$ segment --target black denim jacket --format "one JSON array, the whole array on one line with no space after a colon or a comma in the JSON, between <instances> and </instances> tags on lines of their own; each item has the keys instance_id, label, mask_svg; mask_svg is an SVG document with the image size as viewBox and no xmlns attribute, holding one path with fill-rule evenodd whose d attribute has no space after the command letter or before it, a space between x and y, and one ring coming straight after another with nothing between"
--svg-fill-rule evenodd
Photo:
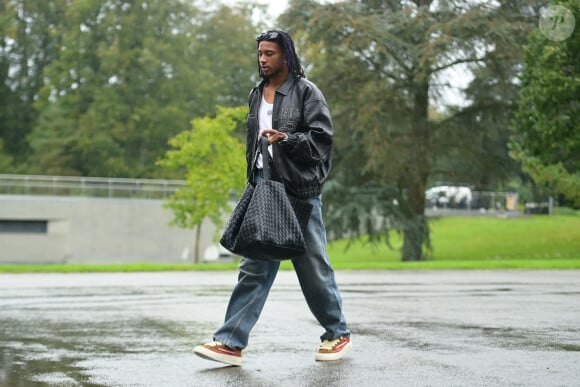
<instances>
[{"instance_id":1,"label":"black denim jacket","mask_svg":"<svg viewBox=\"0 0 580 387\"><path fill-rule=\"evenodd\" d=\"M332 161L333 134L334 130L329 109L322 93L317 86L308 80L290 72L285 82L276 92L274 100L272 122L273 129L281 131L288 135L287 141L275 143L272 148L273 158L270 162L273 167L275 179L283 182L289 194L305 199L320 195L322 187L328 176ZM261 101L264 82L252 89L249 96L249 112L247 118L247 147L246 151L248 179L251 179L256 157L259 127L258 120L258 112Z\"/></svg>"}]
</instances>

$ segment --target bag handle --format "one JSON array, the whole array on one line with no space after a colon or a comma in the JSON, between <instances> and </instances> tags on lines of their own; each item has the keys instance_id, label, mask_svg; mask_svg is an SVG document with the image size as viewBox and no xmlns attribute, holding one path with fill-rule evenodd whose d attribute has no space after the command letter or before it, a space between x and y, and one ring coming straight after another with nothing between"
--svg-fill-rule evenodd
<instances>
[{"instance_id":1,"label":"bag handle","mask_svg":"<svg viewBox=\"0 0 580 387\"><path fill-rule=\"evenodd\" d=\"M270 175L269 161L268 142L268 138L265 136L261 136L259 142L260 140L260 145L262 156L263 172L263 176L266 180L270 180L271 176Z\"/></svg>"}]
</instances>

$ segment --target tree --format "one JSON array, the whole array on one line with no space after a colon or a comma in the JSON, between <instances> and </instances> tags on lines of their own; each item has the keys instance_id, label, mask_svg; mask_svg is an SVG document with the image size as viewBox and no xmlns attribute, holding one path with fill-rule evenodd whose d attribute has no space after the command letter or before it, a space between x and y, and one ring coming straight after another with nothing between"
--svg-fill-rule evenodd
<instances>
[{"instance_id":1,"label":"tree","mask_svg":"<svg viewBox=\"0 0 580 387\"><path fill-rule=\"evenodd\" d=\"M435 166L441 166L440 158L456 158L455 166L468 163L485 153L479 152L474 156L456 151L479 136L484 143L488 136L478 131L463 130L467 137L445 135L464 117L488 118L499 105L509 104L509 96L485 99L486 105L477 103L475 90L481 96L488 85L481 79L493 72L491 82L497 82L496 90L501 91L511 82L520 53L520 44L533 24L528 2L495 3L471 1L437 1L427 0L405 1L353 1L322 5L302 0L294 0L282 21L299 32L299 42L310 46L312 74L328 96L334 112L336 129L336 173L329 188L348 189L353 186L363 188L355 192L373 196L376 200L359 203L359 210L365 211L366 217L340 215L343 205L351 208L356 197L336 194L344 199L334 205L343 221L333 223L343 228L342 235L365 232L378 236L387 234L390 227L403 231L402 259L406 261L425 259L429 241L428 227L425 215L425 189ZM442 103L438 98L446 87L443 76L447 70L459 69L473 74L471 102L449 111L447 118L434 120L429 114L431 106ZM507 160L507 149L499 137L494 143L498 145ZM490 125L481 125L476 129L486 130ZM476 164L482 172L485 164Z\"/></svg>"},{"instance_id":2,"label":"tree","mask_svg":"<svg viewBox=\"0 0 580 387\"><path fill-rule=\"evenodd\" d=\"M29 160L28 173L98 176L167 177L167 172L156 167L155 162L168 148L167 139L187 129L191 118L214 113L217 102L227 106L237 106L243 103L256 68L250 55L254 31L250 18L251 7L232 8L222 7L209 13L181 0L141 0L130 2L119 0L80 0L58 2L62 21L53 33L58 36L58 56L47 65L41 75L45 82L37 97L36 108L40 114L28 139L33 152ZM242 86L245 90L240 96Z\"/></svg>"},{"instance_id":3,"label":"tree","mask_svg":"<svg viewBox=\"0 0 580 387\"><path fill-rule=\"evenodd\" d=\"M196 103L193 112L195 117L215 114L217 106L235 107L246 104L248 92L258 79L257 63L255 55L255 44L254 37L257 31L248 18L258 6L243 5L239 8L232 8L222 5L216 10L209 13L196 28L196 44L192 46L193 54L196 59L197 78L193 92Z\"/></svg>"},{"instance_id":4,"label":"tree","mask_svg":"<svg viewBox=\"0 0 580 387\"><path fill-rule=\"evenodd\" d=\"M65 0L45 1L17 0L0 0L0 137L3 141L6 157L13 161L3 169L5 172L21 170L30 152L30 148L27 139L38 116L38 112L34 109L34 101L38 98L38 94L43 82L43 70L58 54L58 42L60 38L57 32L62 22L62 8Z\"/></svg>"},{"instance_id":5,"label":"tree","mask_svg":"<svg viewBox=\"0 0 580 387\"><path fill-rule=\"evenodd\" d=\"M191 70L187 67L190 62L187 33L191 33L192 10L180 1L138 1L134 2L85 0L67 4L62 9L65 21L60 32L62 36L61 53L45 70L46 81L36 105L40 112L39 120L29 139L34 152L32 159L34 165L41 166L43 173L97 176L119 176L152 177L155 158L163 152L168 137L186 128L190 117L187 112L191 102L187 88L191 83Z\"/></svg>"},{"instance_id":6,"label":"tree","mask_svg":"<svg viewBox=\"0 0 580 387\"><path fill-rule=\"evenodd\" d=\"M186 175L185 186L176 191L167 205L174 213L173 223L184 228L197 228L195 262L199 262L200 231L203 220L208 216L215 225L221 225L223 216L231 210L229 204L232 192L243 189L245 182L245 146L235 134L236 130L240 131L245 123L247 108L244 106L235 108L218 107L216 116L193 119L191 130L180 133L169 141L172 148L158 162L161 166L181 171Z\"/></svg>"},{"instance_id":7,"label":"tree","mask_svg":"<svg viewBox=\"0 0 580 387\"><path fill-rule=\"evenodd\" d=\"M6 171L10 168L12 161L11 157L3 152L3 142L1 138L0 141L0 171Z\"/></svg>"},{"instance_id":8,"label":"tree","mask_svg":"<svg viewBox=\"0 0 580 387\"><path fill-rule=\"evenodd\" d=\"M562 41L550 40L538 30L530 34L530 42L525 51L525 66L521 78L522 85L518 110L512 126L514 134L511 144L511 154L521 165L537 184L548 187L553 193L563 194L573 206L580 206L580 83L580 33L577 27L575 32L568 38ZM553 2L569 9L573 14L576 21L580 21L580 9L578 0Z\"/></svg>"}]
</instances>

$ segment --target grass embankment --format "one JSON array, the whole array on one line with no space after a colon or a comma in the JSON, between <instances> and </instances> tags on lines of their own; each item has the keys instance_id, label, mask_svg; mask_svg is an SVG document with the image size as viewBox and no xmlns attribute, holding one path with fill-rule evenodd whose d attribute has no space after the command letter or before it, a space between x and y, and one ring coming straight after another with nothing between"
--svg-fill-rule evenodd
<instances>
[{"instance_id":1,"label":"grass embankment","mask_svg":"<svg viewBox=\"0 0 580 387\"><path fill-rule=\"evenodd\" d=\"M355 269L488 269L580 269L580 216L541 216L501 219L486 217L451 217L431 220L431 236L433 248L433 259L421 262L401 262L399 248L402 242L399 235L393 234L391 240L394 250L389 249L386 245L373 246L363 241L356 241L346 250L347 240L336 241L329 244L329 252L334 268L338 270ZM0 272L120 272L190 270L231 270L237 268L237 262L212 264L148 264L144 263L108 265L68 264L27 265L0 265ZM283 262L282 269L292 268L290 262Z\"/></svg>"},{"instance_id":2,"label":"grass embankment","mask_svg":"<svg viewBox=\"0 0 580 387\"><path fill-rule=\"evenodd\" d=\"M433 259L425 262L400 262L400 253L397 248L402 245L401 237L393 234L392 243L396 250L391 250L384 246L373 248L360 242L354 243L350 249L345 251L346 241L339 241L331 245L332 261L335 268L366 269L488 269L513 268L546 269L580 269L580 218L573 216L538 216L503 219L486 217L472 218L465 217L432 219L430 224L433 249Z\"/></svg>"}]
</instances>

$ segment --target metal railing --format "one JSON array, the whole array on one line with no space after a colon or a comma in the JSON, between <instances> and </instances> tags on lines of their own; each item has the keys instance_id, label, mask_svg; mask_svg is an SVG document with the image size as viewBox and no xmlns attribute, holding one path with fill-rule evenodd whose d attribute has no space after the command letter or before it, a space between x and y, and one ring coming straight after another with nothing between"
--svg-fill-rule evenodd
<instances>
[{"instance_id":1,"label":"metal railing","mask_svg":"<svg viewBox=\"0 0 580 387\"><path fill-rule=\"evenodd\" d=\"M37 195L94 197L109 198L129 198L152 199L162 199L170 197L175 191L184 185L184 181L178 180L118 178L60 176L25 175L0 174L0 194L13 195Z\"/></svg>"},{"instance_id":2,"label":"metal railing","mask_svg":"<svg viewBox=\"0 0 580 387\"><path fill-rule=\"evenodd\" d=\"M176 190L183 187L185 181L179 180L87 177L62 176L28 175L0 174L0 195L26 195L73 196L107 198L165 199L174 194ZM497 211L506 208L506 192L491 192L473 191L470 200L466 202L433 203L428 201L426 209L430 211L455 211L460 210L470 212L478 212Z\"/></svg>"}]
</instances>

